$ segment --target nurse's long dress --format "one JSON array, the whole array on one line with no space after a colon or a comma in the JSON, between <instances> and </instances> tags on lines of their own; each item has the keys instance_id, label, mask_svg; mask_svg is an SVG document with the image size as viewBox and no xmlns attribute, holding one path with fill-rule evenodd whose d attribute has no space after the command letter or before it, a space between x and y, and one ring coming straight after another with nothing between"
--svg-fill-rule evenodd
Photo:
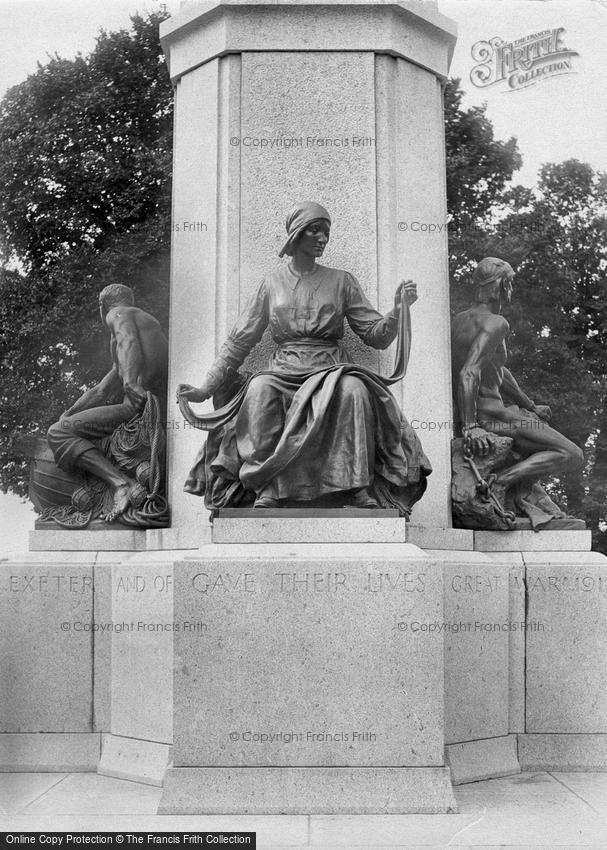
<instances>
[{"instance_id":1,"label":"nurse's long dress","mask_svg":"<svg viewBox=\"0 0 607 850\"><path fill-rule=\"evenodd\" d=\"M340 492L367 488L383 507L397 507L402 515L408 515L412 504L422 496L431 467L412 428L407 423L385 381L370 369L351 363L343 347L344 319L365 344L377 349L387 348L396 337L398 320L391 312L385 317L373 308L350 273L317 265L313 272L299 276L285 263L263 280L221 349L206 378L215 393L214 401L225 402L226 389L234 380L235 372L268 328L277 346L266 369L251 377L220 410L206 416L187 415L192 424L211 432L184 486L187 492L204 496L208 509L246 505L261 493L289 504L315 501Z\"/></svg>"}]
</instances>

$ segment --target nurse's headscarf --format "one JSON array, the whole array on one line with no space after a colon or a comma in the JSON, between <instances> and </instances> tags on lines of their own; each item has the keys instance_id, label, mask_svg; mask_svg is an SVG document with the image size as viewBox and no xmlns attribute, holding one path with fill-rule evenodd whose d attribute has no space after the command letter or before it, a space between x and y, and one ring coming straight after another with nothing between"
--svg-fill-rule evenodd
<instances>
[{"instance_id":1,"label":"nurse's headscarf","mask_svg":"<svg viewBox=\"0 0 607 850\"><path fill-rule=\"evenodd\" d=\"M286 227L288 238L280 252L278 257L282 257L286 254L292 257L294 245L298 238L306 227L315 220L323 219L331 223L331 219L329 214L325 208L314 202L303 202L291 210L286 220Z\"/></svg>"}]
</instances>

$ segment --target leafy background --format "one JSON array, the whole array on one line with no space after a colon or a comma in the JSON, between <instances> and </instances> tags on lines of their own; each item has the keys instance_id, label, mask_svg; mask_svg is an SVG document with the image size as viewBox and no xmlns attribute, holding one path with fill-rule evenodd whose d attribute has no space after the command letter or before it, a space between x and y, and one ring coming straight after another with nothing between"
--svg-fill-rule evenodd
<instances>
[{"instance_id":1,"label":"leafy background","mask_svg":"<svg viewBox=\"0 0 607 850\"><path fill-rule=\"evenodd\" d=\"M92 53L69 60L56 56L21 83L11 88L0 103L0 311L0 489L21 495L27 492L28 462L15 448L18 435L45 430L106 367L107 342L92 307L101 288L113 281L133 286L139 304L167 324L168 314L172 130L172 89L158 39L158 26L165 14L134 15L131 29L101 34ZM549 488L575 515L585 517L593 531L594 547L607 553L607 341L605 271L607 264L607 176L576 159L542 166L534 188L514 184L523 159L515 138L498 141L483 106L464 108L458 79L445 86L445 114L451 294L454 313L469 302L469 275L474 263L487 254L504 258L516 269L515 297L507 316L511 324L510 367L529 396L553 407L553 425L586 449L585 475L550 481Z\"/></svg>"}]
</instances>

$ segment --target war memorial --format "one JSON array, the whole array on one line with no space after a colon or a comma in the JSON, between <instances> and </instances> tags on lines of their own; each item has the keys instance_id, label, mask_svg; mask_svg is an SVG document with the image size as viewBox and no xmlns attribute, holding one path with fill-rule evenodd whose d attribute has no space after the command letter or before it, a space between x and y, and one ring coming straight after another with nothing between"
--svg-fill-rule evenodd
<instances>
[{"instance_id":1,"label":"war memorial","mask_svg":"<svg viewBox=\"0 0 607 850\"><path fill-rule=\"evenodd\" d=\"M227 1L187 4L161 27L162 44L175 88L171 316L168 340L124 280L102 290L98 304L115 365L32 446L31 496L39 513L27 553L3 563L3 636L0 752L4 771L89 771L163 787L161 813L455 813L454 785L531 770L603 770L607 767L606 566L582 521L566 515L541 487L545 478L582 467L582 450L550 426L550 409L527 395L507 366L507 305L517 292L516 271L499 258L485 257L470 275L470 307L450 317L447 237L398 228L400 220L446 221L445 164L442 91L456 37L455 25L427 2Z\"/></svg>"}]
</instances>

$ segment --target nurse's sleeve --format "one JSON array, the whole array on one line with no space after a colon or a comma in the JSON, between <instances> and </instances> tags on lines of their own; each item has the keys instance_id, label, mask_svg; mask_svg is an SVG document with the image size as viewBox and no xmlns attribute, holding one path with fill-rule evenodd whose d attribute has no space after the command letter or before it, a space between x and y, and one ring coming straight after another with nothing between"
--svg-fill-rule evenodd
<instances>
[{"instance_id":1,"label":"nurse's sleeve","mask_svg":"<svg viewBox=\"0 0 607 850\"><path fill-rule=\"evenodd\" d=\"M215 360L205 376L204 383L210 393L215 393L224 382L230 369L237 370L254 347L261 339L269 321L267 287L264 279L259 285L235 323L226 340L221 347Z\"/></svg>"},{"instance_id":2,"label":"nurse's sleeve","mask_svg":"<svg viewBox=\"0 0 607 850\"><path fill-rule=\"evenodd\" d=\"M368 345L377 349L385 349L393 342L396 336L398 327L398 320L392 309L384 316L372 306L356 279L351 274L346 273L344 283L346 303L346 318L352 330Z\"/></svg>"}]
</instances>

